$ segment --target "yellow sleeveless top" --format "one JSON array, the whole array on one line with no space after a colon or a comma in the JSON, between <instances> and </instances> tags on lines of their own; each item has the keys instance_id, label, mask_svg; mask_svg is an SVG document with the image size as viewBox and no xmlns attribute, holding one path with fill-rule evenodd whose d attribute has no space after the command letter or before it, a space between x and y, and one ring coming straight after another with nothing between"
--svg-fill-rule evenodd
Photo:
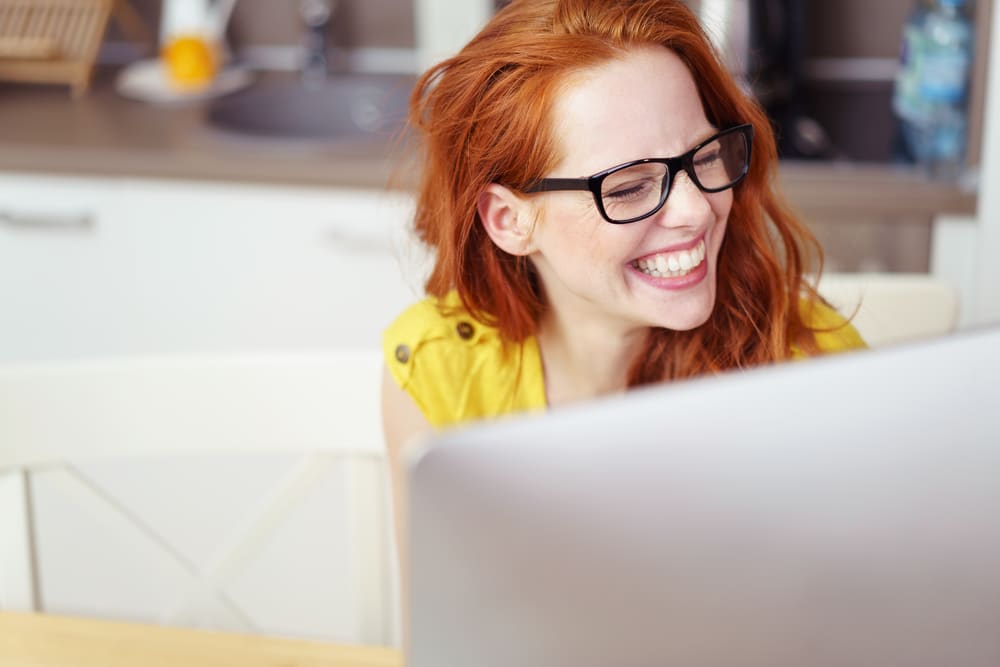
<instances>
[{"instance_id":1,"label":"yellow sleeveless top","mask_svg":"<svg viewBox=\"0 0 1000 667\"><path fill-rule=\"evenodd\" d=\"M546 399L542 361L536 337L531 337L519 344L502 341L496 329L479 323L466 314L456 293L452 292L444 300L441 309L437 298L429 297L409 307L384 331L383 350L387 366L398 385L411 396L430 423L436 427L517 412L546 409ZM812 308L802 308L812 328L821 329L816 334L818 348L825 354L867 347L855 328L834 310L817 302ZM792 358L802 358L809 355L793 347Z\"/></svg>"}]
</instances>

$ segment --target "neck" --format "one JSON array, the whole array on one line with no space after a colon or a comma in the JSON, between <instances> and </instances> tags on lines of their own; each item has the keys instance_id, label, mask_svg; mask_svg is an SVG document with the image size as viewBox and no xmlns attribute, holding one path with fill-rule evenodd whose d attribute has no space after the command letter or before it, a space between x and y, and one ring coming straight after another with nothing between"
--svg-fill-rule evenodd
<instances>
[{"instance_id":1,"label":"neck","mask_svg":"<svg viewBox=\"0 0 1000 667\"><path fill-rule=\"evenodd\" d=\"M545 377L546 392L549 405L558 405L622 392L626 389L628 370L645 341L648 328L635 328L628 330L610 330L606 322L589 322L569 321L550 311L540 323L537 337L541 353Z\"/></svg>"}]
</instances>

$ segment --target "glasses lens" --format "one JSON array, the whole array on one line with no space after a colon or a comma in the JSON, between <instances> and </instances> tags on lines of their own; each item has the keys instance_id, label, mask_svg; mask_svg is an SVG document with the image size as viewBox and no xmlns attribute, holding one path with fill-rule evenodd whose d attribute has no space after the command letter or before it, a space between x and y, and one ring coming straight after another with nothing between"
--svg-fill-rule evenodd
<instances>
[{"instance_id":1,"label":"glasses lens","mask_svg":"<svg viewBox=\"0 0 1000 667\"><path fill-rule=\"evenodd\" d=\"M648 163L629 166L612 173L604 178L601 187L601 195L606 214L612 221L624 221L639 217L651 212L659 206L668 178L666 165L659 163Z\"/></svg>"},{"instance_id":2,"label":"glasses lens","mask_svg":"<svg viewBox=\"0 0 1000 667\"><path fill-rule=\"evenodd\" d=\"M748 150L746 139L743 132L730 132L721 136L698 150L692 160L696 176L703 188L710 190L723 189L732 185L742 176L747 166Z\"/></svg>"}]
</instances>

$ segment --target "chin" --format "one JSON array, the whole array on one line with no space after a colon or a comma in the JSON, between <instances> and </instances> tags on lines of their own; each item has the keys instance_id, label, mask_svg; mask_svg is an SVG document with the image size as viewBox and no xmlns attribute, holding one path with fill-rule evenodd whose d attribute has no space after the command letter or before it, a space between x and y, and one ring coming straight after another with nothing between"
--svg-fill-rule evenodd
<instances>
[{"instance_id":1,"label":"chin","mask_svg":"<svg viewBox=\"0 0 1000 667\"><path fill-rule=\"evenodd\" d=\"M668 321L657 324L656 326L676 331L688 331L693 330L701 326L707 322L711 315L711 309L704 313L681 318L673 317Z\"/></svg>"},{"instance_id":2,"label":"chin","mask_svg":"<svg viewBox=\"0 0 1000 667\"><path fill-rule=\"evenodd\" d=\"M661 312L650 325L656 327L679 331L687 331L695 329L706 323L710 318L715 306L715 290L713 284L704 294L692 295L688 299L674 300L663 304Z\"/></svg>"}]
</instances>

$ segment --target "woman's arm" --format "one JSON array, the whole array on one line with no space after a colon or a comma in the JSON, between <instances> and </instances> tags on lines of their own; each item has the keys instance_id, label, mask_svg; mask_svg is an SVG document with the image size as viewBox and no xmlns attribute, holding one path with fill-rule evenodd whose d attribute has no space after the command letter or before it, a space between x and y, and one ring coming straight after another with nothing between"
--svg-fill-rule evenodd
<instances>
[{"instance_id":1,"label":"woman's arm","mask_svg":"<svg viewBox=\"0 0 1000 667\"><path fill-rule=\"evenodd\" d=\"M408 595L408 555L406 530L407 520L405 473L403 466L403 451L406 445L420 436L430 434L434 430L411 397L399 387L388 368L384 368L381 394L383 431L386 443L395 521L395 532L400 571L400 588L403 617L402 622L404 647L408 631L406 614Z\"/></svg>"}]
</instances>

